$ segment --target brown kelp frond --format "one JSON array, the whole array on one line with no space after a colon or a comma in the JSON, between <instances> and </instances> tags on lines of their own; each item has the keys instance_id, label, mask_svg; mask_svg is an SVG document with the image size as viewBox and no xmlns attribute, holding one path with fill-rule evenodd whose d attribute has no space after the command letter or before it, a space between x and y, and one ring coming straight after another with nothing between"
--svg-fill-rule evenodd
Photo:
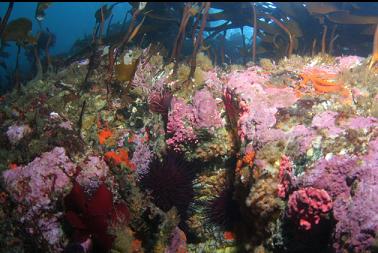
<instances>
[{"instance_id":1,"label":"brown kelp frond","mask_svg":"<svg viewBox=\"0 0 378 253\"><path fill-rule=\"evenodd\" d=\"M6 13L0 25L0 38L1 38L6 26L7 26L7 24L8 20L13 8L14 2L10 2L8 6L7 12Z\"/></svg>"},{"instance_id":2,"label":"brown kelp frond","mask_svg":"<svg viewBox=\"0 0 378 253\"><path fill-rule=\"evenodd\" d=\"M323 25L323 29L322 40L322 54L324 54L326 50L326 36L328 28L327 25Z\"/></svg>"},{"instance_id":3,"label":"brown kelp frond","mask_svg":"<svg viewBox=\"0 0 378 253\"><path fill-rule=\"evenodd\" d=\"M255 64L256 60L256 47L257 33L258 29L257 25L256 8L255 3L252 4L253 12L253 26L254 32L253 30L252 49L252 60Z\"/></svg>"},{"instance_id":4,"label":"brown kelp frond","mask_svg":"<svg viewBox=\"0 0 378 253\"><path fill-rule=\"evenodd\" d=\"M280 21L273 16L269 14L262 14L260 15L271 19L272 20L280 27L286 32L289 38L289 44L287 54L288 58L289 57L291 56L293 49L293 37L289 29Z\"/></svg>"},{"instance_id":5,"label":"brown kelp frond","mask_svg":"<svg viewBox=\"0 0 378 253\"><path fill-rule=\"evenodd\" d=\"M371 60L369 65L369 69L371 69L378 61L378 24L377 24L374 36L373 47L373 51Z\"/></svg>"},{"instance_id":6,"label":"brown kelp frond","mask_svg":"<svg viewBox=\"0 0 378 253\"><path fill-rule=\"evenodd\" d=\"M203 38L203 32L207 22L207 18L208 12L210 8L210 2L204 2L206 3L202 3L202 5L201 9L203 9L203 12L201 25L197 38L195 39L195 43L194 48L192 53L191 62L191 67L190 72L188 78L189 81L193 76L195 72L196 66L196 56L199 48L202 44Z\"/></svg>"}]
</instances>

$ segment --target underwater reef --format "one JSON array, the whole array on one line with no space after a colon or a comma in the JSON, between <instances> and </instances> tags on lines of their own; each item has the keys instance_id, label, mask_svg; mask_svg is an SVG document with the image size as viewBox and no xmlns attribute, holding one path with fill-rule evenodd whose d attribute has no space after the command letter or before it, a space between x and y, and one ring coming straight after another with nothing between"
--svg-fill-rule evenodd
<instances>
[{"instance_id":1,"label":"underwater reef","mask_svg":"<svg viewBox=\"0 0 378 253\"><path fill-rule=\"evenodd\" d=\"M371 63L373 57L337 56L321 53L311 56L292 55L277 61L265 58L242 65L230 64L216 65L197 44L188 60L170 61L168 53L161 45L151 44L146 47L131 44L124 50L102 45L95 45L86 62L75 60L56 70L18 86L0 98L0 252L92 252L133 253L150 252L179 253L190 252L315 253L324 252L347 253L378 252L378 70ZM134 26L125 41L131 41L140 28ZM195 45L202 40L198 35Z\"/></svg>"}]
</instances>

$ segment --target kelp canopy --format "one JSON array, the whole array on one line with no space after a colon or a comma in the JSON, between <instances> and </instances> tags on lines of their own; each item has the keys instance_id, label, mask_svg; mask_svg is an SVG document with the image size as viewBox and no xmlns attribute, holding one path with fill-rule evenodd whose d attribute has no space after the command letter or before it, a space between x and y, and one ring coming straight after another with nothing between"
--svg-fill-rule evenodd
<instances>
[{"instance_id":1,"label":"kelp canopy","mask_svg":"<svg viewBox=\"0 0 378 253\"><path fill-rule=\"evenodd\" d=\"M256 27L258 40L256 54L269 54L266 56L284 56L292 53L301 55L321 52L335 54L352 53L363 55L371 53L372 44L375 27L378 22L378 3L359 3L343 2L329 3L293 2L289 3L273 2L237 3L213 2L207 18L207 24L204 30L205 34L204 43L211 46L214 53L225 31L232 29L242 29L246 27ZM172 43L173 31L179 27L186 3L148 3L143 12L146 17L144 24L139 33L139 39L144 36L151 41L160 40L168 48L173 47L167 43ZM201 29L197 21L198 13L190 17L186 27L185 37L189 39ZM252 57L252 48L246 48L240 52L245 53L248 57ZM135 9L139 3L130 2ZM254 13L256 13L256 22L254 22ZM217 25L214 25L215 21L219 21ZM248 40L253 38L245 38Z\"/></svg>"}]
</instances>

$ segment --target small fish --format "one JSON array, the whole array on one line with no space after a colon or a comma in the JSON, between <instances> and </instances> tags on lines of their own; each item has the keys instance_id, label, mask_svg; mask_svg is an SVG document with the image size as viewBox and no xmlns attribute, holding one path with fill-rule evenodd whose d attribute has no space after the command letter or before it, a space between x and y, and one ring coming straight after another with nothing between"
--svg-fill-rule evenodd
<instances>
[{"instance_id":1,"label":"small fish","mask_svg":"<svg viewBox=\"0 0 378 253\"><path fill-rule=\"evenodd\" d=\"M45 11L49 6L50 4L51 6L51 2L38 2L36 10L35 17L38 21L43 21L45 16Z\"/></svg>"},{"instance_id":2,"label":"small fish","mask_svg":"<svg viewBox=\"0 0 378 253\"><path fill-rule=\"evenodd\" d=\"M103 49L102 55L100 56L104 56L109 54L109 52L110 46L105 46Z\"/></svg>"},{"instance_id":3,"label":"small fish","mask_svg":"<svg viewBox=\"0 0 378 253\"><path fill-rule=\"evenodd\" d=\"M146 7L147 3L148 2L139 2L138 10L142 10Z\"/></svg>"},{"instance_id":4,"label":"small fish","mask_svg":"<svg viewBox=\"0 0 378 253\"><path fill-rule=\"evenodd\" d=\"M89 59L87 58L87 59L81 60L77 63L80 65L88 65L89 63Z\"/></svg>"}]
</instances>

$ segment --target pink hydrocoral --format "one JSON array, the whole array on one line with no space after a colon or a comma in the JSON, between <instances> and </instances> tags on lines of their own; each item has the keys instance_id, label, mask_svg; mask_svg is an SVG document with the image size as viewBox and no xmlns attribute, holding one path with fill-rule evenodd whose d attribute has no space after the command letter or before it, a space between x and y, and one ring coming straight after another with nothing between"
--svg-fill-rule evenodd
<instances>
[{"instance_id":1,"label":"pink hydrocoral","mask_svg":"<svg viewBox=\"0 0 378 253\"><path fill-rule=\"evenodd\" d=\"M283 155L281 159L280 166L279 175L279 179L280 183L278 185L278 195L279 197L284 199L287 195L289 192L292 182L291 176L292 172L292 169L293 165L291 160L287 156Z\"/></svg>"},{"instance_id":2,"label":"pink hydrocoral","mask_svg":"<svg viewBox=\"0 0 378 253\"><path fill-rule=\"evenodd\" d=\"M289 196L288 205L288 217L292 217L296 220L299 220L299 228L306 230L310 230L314 225L319 223L321 219L322 215L327 214L332 208L332 202L331 198L326 191L322 189L318 189L309 187L295 191Z\"/></svg>"},{"instance_id":3,"label":"pink hydrocoral","mask_svg":"<svg viewBox=\"0 0 378 253\"><path fill-rule=\"evenodd\" d=\"M171 110L168 115L167 132L172 136L168 139L166 141L169 147L176 151L182 151L182 145L189 143L197 143L197 137L194 131L193 127L195 124L195 117L193 111L193 106L186 104L183 100L179 98L173 97L171 104Z\"/></svg>"},{"instance_id":4,"label":"pink hydrocoral","mask_svg":"<svg viewBox=\"0 0 378 253\"><path fill-rule=\"evenodd\" d=\"M14 145L18 143L24 136L32 132L32 129L27 125L15 125L17 124L9 126L9 127L6 133L7 136L11 144L12 143Z\"/></svg>"},{"instance_id":5,"label":"pink hydrocoral","mask_svg":"<svg viewBox=\"0 0 378 253\"><path fill-rule=\"evenodd\" d=\"M222 125L222 121L220 117L220 114L217 108L217 104L213 96L208 89L205 88L196 92L193 98L194 114L196 123L196 127L200 128L204 128L221 127Z\"/></svg>"},{"instance_id":6,"label":"pink hydrocoral","mask_svg":"<svg viewBox=\"0 0 378 253\"><path fill-rule=\"evenodd\" d=\"M12 197L18 206L17 209L26 228L32 233L39 231L44 239L48 241L53 251L59 251L62 245L62 239L63 235L56 217L58 216L54 212L58 199L63 196L65 188L71 184L68 175L73 175L76 171L76 167L66 155L63 147L55 147L52 151L44 153L25 166L20 166L14 169L3 172L5 187ZM38 227L30 224L35 224L34 220L38 220L43 217L37 225Z\"/></svg>"},{"instance_id":7,"label":"pink hydrocoral","mask_svg":"<svg viewBox=\"0 0 378 253\"><path fill-rule=\"evenodd\" d=\"M149 166L153 158L153 153L150 149L148 142L143 141L143 133L137 135L136 134L133 142L136 144L135 150L133 153L132 157L131 162L136 165L136 171L137 179L139 180L145 175L149 172Z\"/></svg>"},{"instance_id":8,"label":"pink hydrocoral","mask_svg":"<svg viewBox=\"0 0 378 253\"><path fill-rule=\"evenodd\" d=\"M157 64L151 64L150 59L148 55L150 53L147 47L143 52L141 56L138 64L131 84L133 87L137 87L142 90L145 95L149 95L152 91L158 92L162 92L164 88L164 85L168 83L168 75L163 75L159 74L161 66Z\"/></svg>"}]
</instances>

